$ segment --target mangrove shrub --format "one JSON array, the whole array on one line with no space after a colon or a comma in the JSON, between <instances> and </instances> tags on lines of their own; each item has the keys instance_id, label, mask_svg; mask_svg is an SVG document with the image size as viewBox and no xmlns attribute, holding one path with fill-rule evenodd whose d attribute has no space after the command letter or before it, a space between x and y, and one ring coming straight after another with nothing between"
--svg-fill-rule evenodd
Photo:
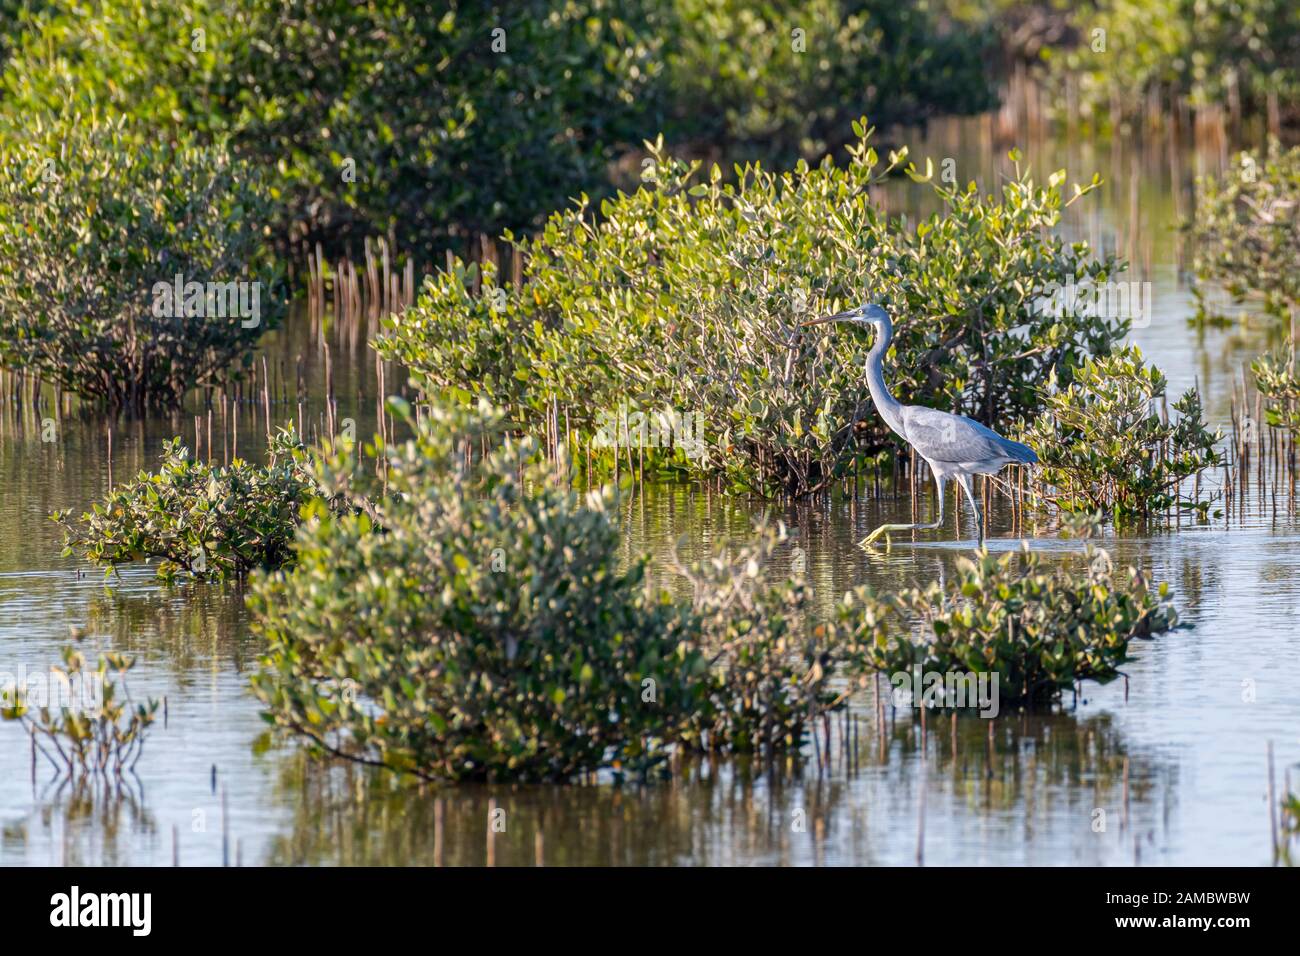
<instances>
[{"instance_id":1,"label":"mangrove shrub","mask_svg":"<svg viewBox=\"0 0 1300 956\"><path fill-rule=\"evenodd\" d=\"M454 405L432 408L412 423L414 438L398 446L370 445L386 464L381 475L357 467L351 446L314 452L317 487L352 504L347 510L312 506L294 544L295 562L285 571L255 575L249 603L268 650L253 684L270 723L311 740L316 751L432 779L563 780L602 769L646 775L674 749L736 753L799 753L810 723L843 701L831 687L850 660L827 631L810 631L805 618L807 594L801 580L768 581L766 569L782 537L768 528L748 546L670 570L685 579L691 598L648 583L646 556L626 557L609 490L578 494L566 488L529 442L511 439L499 411ZM485 441L497 449L470 466L465 452Z\"/></svg>"},{"instance_id":2,"label":"mangrove shrub","mask_svg":"<svg viewBox=\"0 0 1300 956\"><path fill-rule=\"evenodd\" d=\"M299 532L293 569L254 577L249 602L268 650L253 684L271 723L309 738L320 751L429 778L559 780L614 764L633 771L650 769L701 697L708 664L690 645L682 610L646 587L643 561L619 569L620 535L601 492L582 496L556 484L527 443L507 441L474 471L466 469L464 449L501 425L488 411L435 408L421 417L409 442L379 450L386 460L385 479L358 468L350 445L316 457L318 482L371 502L369 508L339 515L318 506Z\"/></svg>"},{"instance_id":3,"label":"mangrove shrub","mask_svg":"<svg viewBox=\"0 0 1300 956\"><path fill-rule=\"evenodd\" d=\"M304 450L292 428L279 431L271 440L266 467L237 458L227 467L196 461L178 437L165 443L160 469L144 473L116 488L77 520L67 511L55 512L52 517L64 528L64 555L80 554L93 564L107 566L107 574L126 562L159 560L157 575L168 582L181 572L197 579L241 578L254 568L278 568L292 558L291 544L302 506L318 495Z\"/></svg>"},{"instance_id":4,"label":"mangrove shrub","mask_svg":"<svg viewBox=\"0 0 1300 956\"><path fill-rule=\"evenodd\" d=\"M0 271L0 365L31 372L87 399L115 406L178 403L189 388L221 384L248 362L257 339L280 318L276 272L262 255L262 232L269 198L259 179L218 146L138 141L127 122L73 117L49 125L34 120L28 137L7 149L0 175L0 256L14 267Z\"/></svg>"},{"instance_id":5,"label":"mangrove shrub","mask_svg":"<svg viewBox=\"0 0 1300 956\"><path fill-rule=\"evenodd\" d=\"M997 105L992 77L986 67L989 33L970 26L944 29L925 4L895 0L813 0L757 4L736 0L672 0L664 5L663 73L655 89L663 104L665 137L678 149L691 145L732 162L759 160L770 166L787 166L802 158L819 159L828 151L845 145L852 120L866 113L881 127L922 123L938 113L973 114Z\"/></svg>"},{"instance_id":6,"label":"mangrove shrub","mask_svg":"<svg viewBox=\"0 0 1300 956\"><path fill-rule=\"evenodd\" d=\"M1158 369L1145 363L1139 349L1132 345L1111 355L1091 360L1076 371L1073 383L1048 395L1043 412L1022 438L1039 452L1038 484L1043 494L1060 509L1071 512L1103 512L1118 521L1139 520L1159 516L1172 506L1206 515L1212 501L1199 498L1199 481L1190 490L1181 486L1222 461L1216 446L1222 436L1205 424L1199 392L1191 388L1172 404L1173 417L1163 407L1167 380Z\"/></svg>"},{"instance_id":7,"label":"mangrove shrub","mask_svg":"<svg viewBox=\"0 0 1300 956\"><path fill-rule=\"evenodd\" d=\"M960 558L955 578L878 597L862 587L846 594L838 608L835 626L847 633L839 640L859 650L859 668L887 673L997 674L999 700L1006 703L1046 703L1082 680L1111 681L1127 661L1130 641L1173 628L1178 623L1164 584L1154 588L1143 573L1132 568L1117 575L1106 552L1087 545L1087 570L1081 573L1065 567L1047 568L1041 558L1027 550L998 557L984 552L974 559Z\"/></svg>"},{"instance_id":8,"label":"mangrove shrub","mask_svg":"<svg viewBox=\"0 0 1300 956\"><path fill-rule=\"evenodd\" d=\"M1198 179L1196 210L1190 229L1193 245L1193 269L1199 281L1195 289L1202 314L1206 312L1204 283L1226 290L1237 303L1250 301L1262 307L1266 313L1286 321L1300 305L1300 183L1300 146L1285 150L1273 139L1265 155L1241 152L1227 174Z\"/></svg>"},{"instance_id":9,"label":"mangrove shrub","mask_svg":"<svg viewBox=\"0 0 1300 956\"><path fill-rule=\"evenodd\" d=\"M553 0L459 0L453 3L374 2L362 4L250 0L266 43L254 45L248 65L269 101L261 116L243 131L243 147L268 164L283 162L293 217L319 228L386 232L414 244L443 236L532 226L566 197L603 186L607 169L627 143L636 143L640 115L658 71L657 2L596 0L558 3Z\"/></svg>"}]
</instances>

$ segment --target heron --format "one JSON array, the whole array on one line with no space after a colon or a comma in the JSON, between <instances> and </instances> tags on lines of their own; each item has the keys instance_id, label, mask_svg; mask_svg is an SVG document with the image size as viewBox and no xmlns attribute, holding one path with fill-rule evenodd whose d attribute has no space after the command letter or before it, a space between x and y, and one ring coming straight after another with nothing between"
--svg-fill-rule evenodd
<instances>
[{"instance_id":1,"label":"heron","mask_svg":"<svg viewBox=\"0 0 1300 956\"><path fill-rule=\"evenodd\" d=\"M1009 464L1038 464L1038 457L1028 445L1005 438L986 426L967 417L922 406L901 404L885 385L882 367L884 356L893 338L893 325L889 314L880 304L868 303L844 312L805 321L803 327L831 323L846 323L875 329L875 341L867 356L866 369L867 382L874 405L886 424L909 444L929 465L937 490L937 519L929 524L883 524L862 540L860 546L866 548L879 537L894 531L933 530L941 527L944 519L945 481L956 479L968 499L975 516L979 547L984 543L983 516L974 494L971 479L976 474L995 475Z\"/></svg>"}]
</instances>

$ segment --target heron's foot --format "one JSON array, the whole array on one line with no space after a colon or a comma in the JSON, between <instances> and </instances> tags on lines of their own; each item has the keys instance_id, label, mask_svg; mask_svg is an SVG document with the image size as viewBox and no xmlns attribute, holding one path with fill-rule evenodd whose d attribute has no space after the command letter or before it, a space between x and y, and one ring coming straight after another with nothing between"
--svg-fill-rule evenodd
<instances>
[{"instance_id":1,"label":"heron's foot","mask_svg":"<svg viewBox=\"0 0 1300 956\"><path fill-rule=\"evenodd\" d=\"M880 526L859 542L859 547L865 549L871 549L874 542L883 535L885 539L885 548L887 552L892 549L889 532L900 531L912 531L921 529L928 526L905 524L896 524L888 523Z\"/></svg>"},{"instance_id":2,"label":"heron's foot","mask_svg":"<svg viewBox=\"0 0 1300 956\"><path fill-rule=\"evenodd\" d=\"M861 549L877 553L878 549L875 545L875 540L882 531L879 530L863 538L858 544ZM892 551L892 542L889 535L886 531L884 534L884 551L887 553Z\"/></svg>"},{"instance_id":3,"label":"heron's foot","mask_svg":"<svg viewBox=\"0 0 1300 956\"><path fill-rule=\"evenodd\" d=\"M878 538L882 535L886 535L886 541L889 540L887 534L892 528L890 524L885 524L878 527L859 542L859 546L864 548L869 546Z\"/></svg>"}]
</instances>

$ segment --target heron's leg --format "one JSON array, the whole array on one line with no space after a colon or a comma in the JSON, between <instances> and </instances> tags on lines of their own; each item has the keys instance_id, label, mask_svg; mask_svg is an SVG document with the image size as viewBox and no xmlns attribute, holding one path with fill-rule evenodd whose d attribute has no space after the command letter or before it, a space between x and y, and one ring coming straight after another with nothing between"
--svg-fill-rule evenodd
<instances>
[{"instance_id":1,"label":"heron's leg","mask_svg":"<svg viewBox=\"0 0 1300 956\"><path fill-rule=\"evenodd\" d=\"M972 508L976 523L978 542L980 547L984 542L983 523L983 515L974 495L970 476L963 474L958 476L958 480Z\"/></svg>"},{"instance_id":2,"label":"heron's leg","mask_svg":"<svg viewBox=\"0 0 1300 956\"><path fill-rule=\"evenodd\" d=\"M937 516L935 521L928 525L919 526L926 529L937 529L942 527L944 518L945 492L944 486L945 482L944 478L935 473L934 479L937 495Z\"/></svg>"},{"instance_id":3,"label":"heron's leg","mask_svg":"<svg viewBox=\"0 0 1300 956\"><path fill-rule=\"evenodd\" d=\"M882 534L886 535L886 544L889 544L888 532L895 531L922 530L932 530L942 526L944 513L944 480L935 474L935 481L937 492L938 513L937 520L928 524L885 524L880 526L859 542L860 547L867 547Z\"/></svg>"}]
</instances>

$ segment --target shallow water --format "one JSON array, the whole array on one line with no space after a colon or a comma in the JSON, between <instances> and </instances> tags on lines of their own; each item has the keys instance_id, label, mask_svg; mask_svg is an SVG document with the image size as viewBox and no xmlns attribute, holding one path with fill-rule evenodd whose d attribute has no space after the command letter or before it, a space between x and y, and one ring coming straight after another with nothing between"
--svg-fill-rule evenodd
<instances>
[{"instance_id":1,"label":"shallow water","mask_svg":"<svg viewBox=\"0 0 1300 956\"><path fill-rule=\"evenodd\" d=\"M237 589L215 586L160 587L147 567L126 569L106 590L103 574L59 556L59 534L46 515L54 508L83 508L109 487L108 423L100 418L64 418L54 441L42 442L39 424L6 407L0 423L0 671L47 668L78 628L84 650L119 649L138 655L130 683L133 695L167 697L167 720L152 731L128 794L60 788L39 763L34 783L28 739L15 724L0 724L0 862L9 864L432 863L447 864L912 864L1267 864L1270 860L1266 743L1274 743L1278 778L1300 762L1300 702L1285 684L1300 655L1300 525L1265 506L1206 525L1104 541L1119 563L1135 563L1170 585L1187 627L1136 646L1126 682L1090 686L1054 714L932 720L923 730L916 710L885 708L881 724L870 692L855 702L848 748L841 722L832 731L833 764L823 773L703 761L682 766L672 781L646 786L394 788L384 778L353 768L315 766L291 743L254 747L264 727L246 680L259 652ZM1075 179L1100 169L1112 182L1065 227L1103 247L1133 252L1136 278L1153 281L1154 316L1132 336L1168 375L1172 392L1201 382L1212 421L1227 422L1231 381L1270 338L1265 326L1200 330L1189 324L1191 297L1178 281L1179 249L1172 225L1189 200L1171 181L1223 159L1158 149L1135 157L1090 146L1055 143L1026 151L1038 169L1068 166ZM634 490L623 502L629 555L645 548L659 568L672 542L685 535L684 559L746 540L756 520L783 520L791 532L773 571L802 560L820 608L857 583L903 587L950 574L973 541L968 513L959 539L952 516L944 530L896 540L890 553L867 554L854 543L883 520L908 520L908 499L849 498L785 507L725 498L677 485ZM932 126L929 147L913 146L913 156L956 156L960 179L994 184L1004 151L979 120ZM119 480L155 462L164 438L181 433L193 445L193 416L113 423L112 476ZM353 417L362 436L373 430L377 380L372 352L335 343L332 362L341 418ZM264 352L292 378L300 355L307 385L306 422L320 412L323 355L301 317L269 339ZM889 187L891 210L930 208L922 187ZM1073 561L1077 546L1041 531L1031 543L1054 560ZM257 403L248 403L239 453L259 457ZM1013 548L1005 513L994 510L991 549ZM489 837L490 810L504 809L505 831ZM298 415L293 398L275 407L277 420ZM219 421L214 426L214 455L223 458ZM1138 225L1132 222L1135 171Z\"/></svg>"}]
</instances>

